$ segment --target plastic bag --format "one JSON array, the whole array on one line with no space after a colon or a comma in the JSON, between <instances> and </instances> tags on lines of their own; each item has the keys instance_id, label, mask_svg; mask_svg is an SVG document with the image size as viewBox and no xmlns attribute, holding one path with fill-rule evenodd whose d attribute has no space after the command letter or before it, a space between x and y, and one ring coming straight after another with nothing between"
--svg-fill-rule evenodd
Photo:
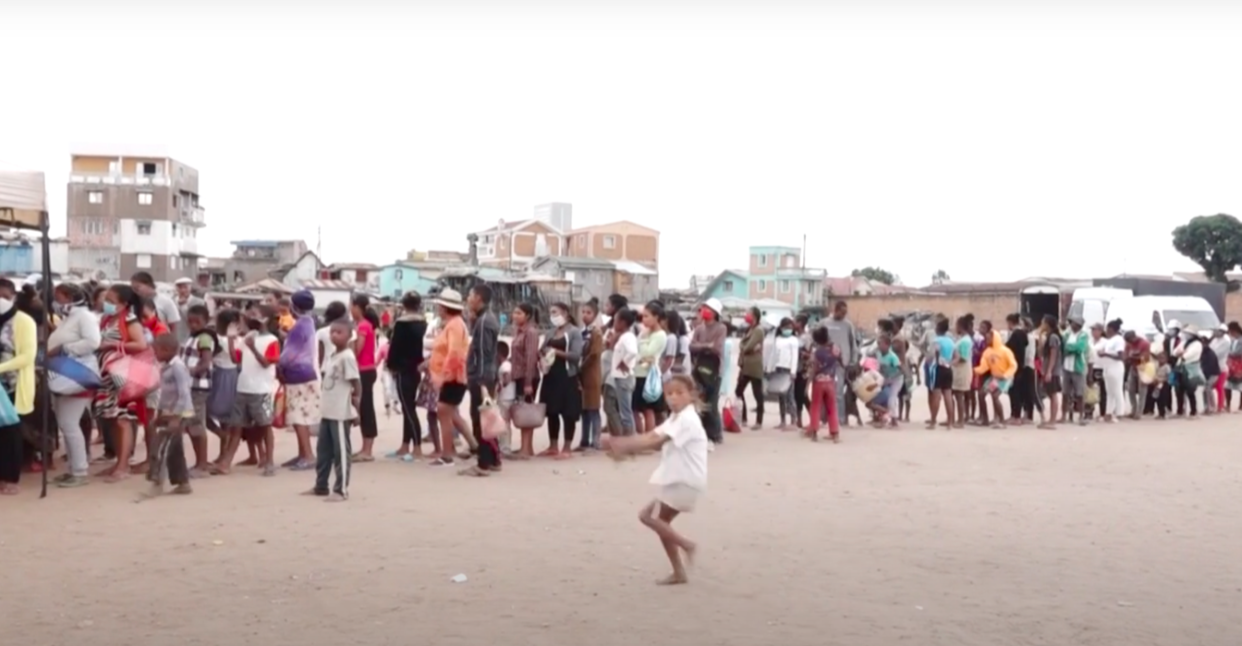
<instances>
[{"instance_id":1,"label":"plastic bag","mask_svg":"<svg viewBox=\"0 0 1242 646\"><path fill-rule=\"evenodd\" d=\"M479 411L482 437L487 440L496 439L506 432L506 426L504 420L497 405L489 399L485 399L481 406Z\"/></svg>"},{"instance_id":2,"label":"plastic bag","mask_svg":"<svg viewBox=\"0 0 1242 646\"><path fill-rule=\"evenodd\" d=\"M12 426L20 423L21 419L7 393L6 389L0 388L0 426Z\"/></svg>"},{"instance_id":3,"label":"plastic bag","mask_svg":"<svg viewBox=\"0 0 1242 646\"><path fill-rule=\"evenodd\" d=\"M89 390L98 389L101 385L101 378L94 355L83 358L72 357L64 355L56 355L46 361L45 365L48 372L48 388L52 393L60 395L77 395Z\"/></svg>"},{"instance_id":4,"label":"plastic bag","mask_svg":"<svg viewBox=\"0 0 1242 646\"><path fill-rule=\"evenodd\" d=\"M765 381L765 392L770 395L784 395L792 386L793 379L791 373L787 372L776 372L768 375Z\"/></svg>"},{"instance_id":5,"label":"plastic bag","mask_svg":"<svg viewBox=\"0 0 1242 646\"><path fill-rule=\"evenodd\" d=\"M286 395L284 386L282 385L277 390L273 399L273 411L272 428L284 428L287 426L286 417Z\"/></svg>"},{"instance_id":6,"label":"plastic bag","mask_svg":"<svg viewBox=\"0 0 1242 646\"><path fill-rule=\"evenodd\" d=\"M739 423L740 414L740 410L736 402L731 398L727 401L722 413L722 420L723 428L726 432L735 433L740 433L742 429Z\"/></svg>"},{"instance_id":7,"label":"plastic bag","mask_svg":"<svg viewBox=\"0 0 1242 646\"><path fill-rule=\"evenodd\" d=\"M1100 392L1098 384L1093 384L1087 388L1084 397L1084 404L1088 406L1094 406L1099 404L1100 400Z\"/></svg>"},{"instance_id":8,"label":"plastic bag","mask_svg":"<svg viewBox=\"0 0 1242 646\"><path fill-rule=\"evenodd\" d=\"M141 352L133 354L121 354L107 364L105 368L117 389L117 402L122 405L144 400L146 396L158 387L160 374L153 351L149 348Z\"/></svg>"},{"instance_id":9,"label":"plastic bag","mask_svg":"<svg viewBox=\"0 0 1242 646\"><path fill-rule=\"evenodd\" d=\"M663 395L663 384L662 379L658 370L654 369L648 373L643 389L642 394L643 400L648 403L654 403L660 400Z\"/></svg>"},{"instance_id":10,"label":"plastic bag","mask_svg":"<svg viewBox=\"0 0 1242 646\"><path fill-rule=\"evenodd\" d=\"M1151 361L1149 360L1138 367L1138 377L1141 383L1145 385L1149 385L1155 382L1157 375L1157 365L1155 361Z\"/></svg>"}]
</instances>

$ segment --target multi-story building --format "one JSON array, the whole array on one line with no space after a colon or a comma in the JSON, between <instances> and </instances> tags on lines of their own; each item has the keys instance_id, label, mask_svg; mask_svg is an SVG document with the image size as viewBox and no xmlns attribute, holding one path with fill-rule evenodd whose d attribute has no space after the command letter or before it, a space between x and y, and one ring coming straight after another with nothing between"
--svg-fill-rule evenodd
<instances>
[{"instance_id":1,"label":"multi-story building","mask_svg":"<svg viewBox=\"0 0 1242 646\"><path fill-rule=\"evenodd\" d=\"M546 223L561 232L566 232L572 230L572 205L567 203L549 203L540 205L534 206L534 219Z\"/></svg>"},{"instance_id":2,"label":"multi-story building","mask_svg":"<svg viewBox=\"0 0 1242 646\"><path fill-rule=\"evenodd\" d=\"M824 282L827 275L825 270L802 267L800 249L792 247L772 246L752 246L749 250L750 261L748 271L726 270L717 276L702 292L702 298L736 299L750 301L779 301L796 308L822 306L825 302Z\"/></svg>"},{"instance_id":3,"label":"multi-story building","mask_svg":"<svg viewBox=\"0 0 1242 646\"><path fill-rule=\"evenodd\" d=\"M603 259L615 261L629 261L638 263L650 269L658 271L659 239L659 231L627 221L619 221L606 224L583 227L569 231L564 235L569 242L566 252L567 256Z\"/></svg>"},{"instance_id":4,"label":"multi-story building","mask_svg":"<svg viewBox=\"0 0 1242 646\"><path fill-rule=\"evenodd\" d=\"M479 264L494 267L520 269L527 267L532 261L541 256L560 255L564 245L564 239L561 232L548 223L534 219L511 223L500 222L497 226L476 233Z\"/></svg>"},{"instance_id":5,"label":"multi-story building","mask_svg":"<svg viewBox=\"0 0 1242 646\"><path fill-rule=\"evenodd\" d=\"M70 176L67 188L67 227L69 242L69 263L71 271L94 275L100 273L111 279L127 278L139 270L150 272L157 281L169 281L196 274L200 254L197 239L198 230L205 225L205 211L200 201L197 170L165 156L146 156L73 154L71 158Z\"/></svg>"},{"instance_id":6,"label":"multi-story building","mask_svg":"<svg viewBox=\"0 0 1242 646\"><path fill-rule=\"evenodd\" d=\"M234 250L230 257L217 260L212 258L207 264L213 268L213 276L217 273L222 277L224 283L235 286L265 279L298 264L309 251L307 244L301 240L244 240L232 242ZM320 268L322 264L316 264L315 271Z\"/></svg>"}]
</instances>

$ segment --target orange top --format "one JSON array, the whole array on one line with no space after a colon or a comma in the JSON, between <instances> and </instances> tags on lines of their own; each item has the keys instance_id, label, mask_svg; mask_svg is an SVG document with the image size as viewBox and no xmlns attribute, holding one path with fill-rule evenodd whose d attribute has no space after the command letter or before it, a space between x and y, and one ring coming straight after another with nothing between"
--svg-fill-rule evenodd
<instances>
[{"instance_id":1,"label":"orange top","mask_svg":"<svg viewBox=\"0 0 1242 646\"><path fill-rule=\"evenodd\" d=\"M466 361L469 345L467 330L461 316L455 316L448 320L442 332L436 337L432 348L429 368L431 375L441 377L445 383L455 383L466 384Z\"/></svg>"}]
</instances>

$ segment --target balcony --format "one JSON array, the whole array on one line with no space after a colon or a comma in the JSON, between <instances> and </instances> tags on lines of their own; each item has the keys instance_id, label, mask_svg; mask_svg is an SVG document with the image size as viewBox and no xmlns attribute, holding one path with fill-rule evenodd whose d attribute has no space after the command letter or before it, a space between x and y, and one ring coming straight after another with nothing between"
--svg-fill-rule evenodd
<instances>
[{"instance_id":1,"label":"balcony","mask_svg":"<svg viewBox=\"0 0 1242 646\"><path fill-rule=\"evenodd\" d=\"M188 237L176 239L177 245L179 249L179 254L183 256L199 256L198 247L196 238Z\"/></svg>"},{"instance_id":2,"label":"balcony","mask_svg":"<svg viewBox=\"0 0 1242 646\"><path fill-rule=\"evenodd\" d=\"M140 186L171 186L171 178L166 175L146 175L115 173L91 173L78 171L70 174L70 182L88 184L125 185Z\"/></svg>"},{"instance_id":3,"label":"balcony","mask_svg":"<svg viewBox=\"0 0 1242 646\"><path fill-rule=\"evenodd\" d=\"M205 219L205 209L200 206L181 207L179 211L180 216L179 219L180 223L187 226L200 227L206 226Z\"/></svg>"}]
</instances>

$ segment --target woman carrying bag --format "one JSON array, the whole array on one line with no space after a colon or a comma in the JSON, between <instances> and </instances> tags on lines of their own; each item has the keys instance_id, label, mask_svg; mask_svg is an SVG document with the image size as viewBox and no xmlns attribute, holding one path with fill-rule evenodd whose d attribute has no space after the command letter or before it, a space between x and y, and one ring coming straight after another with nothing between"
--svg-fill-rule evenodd
<instances>
[{"instance_id":1,"label":"woman carrying bag","mask_svg":"<svg viewBox=\"0 0 1242 646\"><path fill-rule=\"evenodd\" d=\"M0 285L0 383L5 388L0 403L0 495L14 495L18 494L23 457L23 441L21 416L31 414L34 409L36 383L35 376L35 363L38 341L37 324L33 318L15 307L15 292L13 284L6 279Z\"/></svg>"},{"instance_id":2,"label":"woman carrying bag","mask_svg":"<svg viewBox=\"0 0 1242 646\"><path fill-rule=\"evenodd\" d=\"M539 350L540 345L534 308L529 303L520 303L512 313L515 331L511 347L510 361L517 399L510 412L512 423L521 431L521 443L519 451L510 456L515 459L528 459L534 457L533 442L534 429L543 424L546 416L546 410L542 404L534 403L539 392L541 376Z\"/></svg>"},{"instance_id":3,"label":"woman carrying bag","mask_svg":"<svg viewBox=\"0 0 1242 646\"><path fill-rule=\"evenodd\" d=\"M116 458L114 465L100 473L109 484L117 482L129 477L129 462L134 446L134 425L143 423L148 413L145 404L145 395L134 397L134 393L149 382L156 385L158 376L140 318L142 304L140 298L129 285L116 284L106 292L101 323L101 342L99 351L101 370L101 387L95 394L93 407L104 431L113 435ZM142 373L149 369L149 374Z\"/></svg>"},{"instance_id":4,"label":"woman carrying bag","mask_svg":"<svg viewBox=\"0 0 1242 646\"><path fill-rule=\"evenodd\" d=\"M97 387L99 374L98 358L94 355L101 345L100 321L88 305L86 293L77 285L70 283L61 283L54 289L54 307L61 320L47 340L48 354L49 388L52 392L54 417L63 437L70 471L59 476L54 480L58 487L70 488L89 484L89 454L85 435L81 432L80 421L91 402L93 393L77 381L70 378L69 370L64 370L57 376L56 366L63 363L66 368L81 369L95 377Z\"/></svg>"},{"instance_id":5,"label":"woman carrying bag","mask_svg":"<svg viewBox=\"0 0 1242 646\"><path fill-rule=\"evenodd\" d=\"M539 401L544 404L550 445L540 456L562 459L572 457L575 428L582 411L582 393L578 375L583 346L582 336L567 305L562 303L554 303L549 309L551 322L554 328L547 338L541 350L546 371ZM557 448L561 438L563 429L563 445Z\"/></svg>"}]
</instances>

